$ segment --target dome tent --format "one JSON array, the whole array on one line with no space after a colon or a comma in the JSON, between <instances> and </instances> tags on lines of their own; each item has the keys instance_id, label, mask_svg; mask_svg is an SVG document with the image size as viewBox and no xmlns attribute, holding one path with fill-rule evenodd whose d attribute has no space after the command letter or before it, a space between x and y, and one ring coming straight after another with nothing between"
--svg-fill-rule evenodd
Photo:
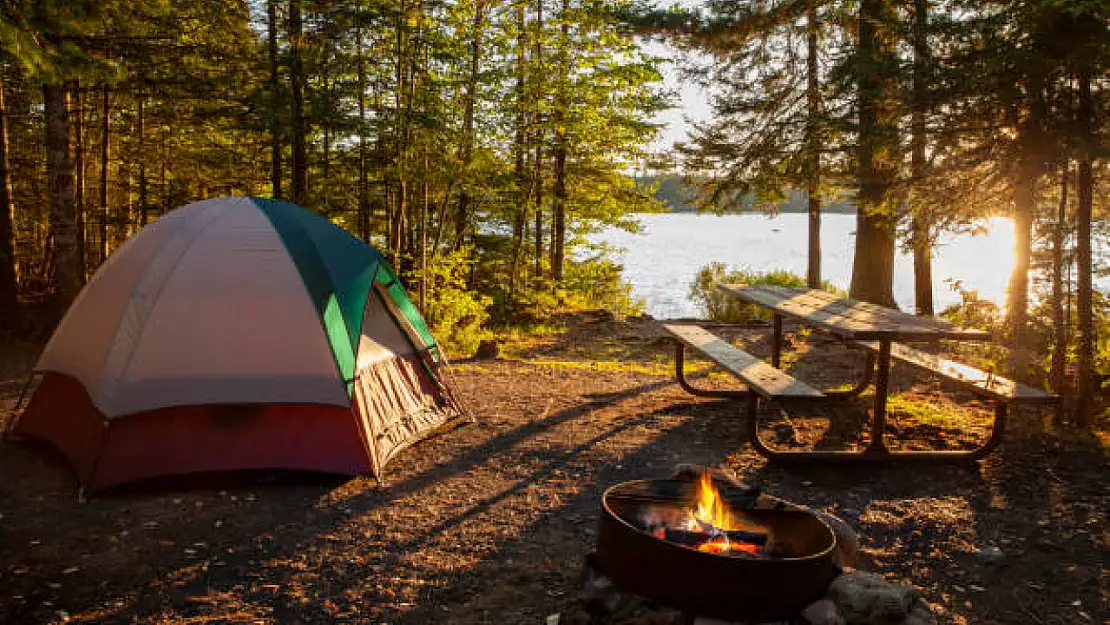
<instances>
[{"instance_id":1,"label":"dome tent","mask_svg":"<svg viewBox=\"0 0 1110 625\"><path fill-rule=\"evenodd\" d=\"M441 379L442 354L390 265L379 252L318 215L282 201L246 197L224 197L193 203L170 213L140 231L109 258L80 293L51 337L34 370L42 379L11 433L48 441L69 460L85 488L92 491L149 478L203 472L254 469L291 469L381 476L384 466L398 451L462 412Z\"/></svg>"}]
</instances>

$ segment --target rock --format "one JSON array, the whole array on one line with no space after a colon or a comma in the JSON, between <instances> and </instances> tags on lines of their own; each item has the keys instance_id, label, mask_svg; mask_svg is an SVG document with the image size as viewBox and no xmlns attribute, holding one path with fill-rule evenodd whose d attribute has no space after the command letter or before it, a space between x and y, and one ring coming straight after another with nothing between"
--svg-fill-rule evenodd
<instances>
[{"instance_id":1,"label":"rock","mask_svg":"<svg viewBox=\"0 0 1110 625\"><path fill-rule=\"evenodd\" d=\"M982 563L989 565L994 565L999 564L1004 561L1005 556L1001 549L996 546L986 546L978 551L977 556Z\"/></svg>"},{"instance_id":2,"label":"rock","mask_svg":"<svg viewBox=\"0 0 1110 625\"><path fill-rule=\"evenodd\" d=\"M935 623L935 617L916 589L890 583L873 573L854 571L839 576L830 585L827 595L836 605L845 621L852 625L886 625L892 623L904 623L908 625L931 625Z\"/></svg>"},{"instance_id":3,"label":"rock","mask_svg":"<svg viewBox=\"0 0 1110 625\"><path fill-rule=\"evenodd\" d=\"M499 353L499 343L495 340L483 340L479 342L476 352L475 352L474 356L475 359L493 359L498 357Z\"/></svg>"},{"instance_id":4,"label":"rock","mask_svg":"<svg viewBox=\"0 0 1110 625\"><path fill-rule=\"evenodd\" d=\"M583 608L591 614L600 615L607 615L617 612L621 606L623 595L615 586L610 579L592 566L587 564L582 567L581 586L578 599Z\"/></svg>"},{"instance_id":5,"label":"rock","mask_svg":"<svg viewBox=\"0 0 1110 625\"><path fill-rule=\"evenodd\" d=\"M845 621L835 603L829 599L822 599L812 604L802 611L802 617L811 625L845 625Z\"/></svg>"}]
</instances>

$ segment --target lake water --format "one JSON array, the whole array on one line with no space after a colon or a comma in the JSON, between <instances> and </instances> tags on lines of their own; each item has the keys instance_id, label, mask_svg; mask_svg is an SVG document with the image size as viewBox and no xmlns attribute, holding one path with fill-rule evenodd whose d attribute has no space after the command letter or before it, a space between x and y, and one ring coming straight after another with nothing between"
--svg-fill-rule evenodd
<instances>
[{"instance_id":1,"label":"lake water","mask_svg":"<svg viewBox=\"0 0 1110 625\"><path fill-rule=\"evenodd\" d=\"M687 213L639 214L642 232L634 234L613 228L593 237L593 241L609 243L619 249L625 279L633 285L633 295L646 303L648 313L659 319L703 316L687 295L698 269L714 261L751 271L783 269L804 276L806 270L808 215L795 213L772 216L754 213L718 216ZM945 279L960 280L964 289L976 289L982 297L1002 303L1012 265L1013 223L1007 218L993 218L983 223L985 234L946 235L934 251L934 300L937 311L961 299L946 283ZM856 224L855 215L829 214L822 216L822 277L846 291L850 282ZM913 287L912 256L898 252L894 270L894 296L902 310L913 311Z\"/></svg>"}]
</instances>

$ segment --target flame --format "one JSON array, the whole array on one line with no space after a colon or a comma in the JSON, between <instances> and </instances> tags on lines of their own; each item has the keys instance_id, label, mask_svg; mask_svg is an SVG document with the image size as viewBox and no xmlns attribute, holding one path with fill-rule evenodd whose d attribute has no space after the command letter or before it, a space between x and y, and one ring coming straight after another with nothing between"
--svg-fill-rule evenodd
<instances>
[{"instance_id":1,"label":"flame","mask_svg":"<svg viewBox=\"0 0 1110 625\"><path fill-rule=\"evenodd\" d=\"M716 528L724 530L737 529L732 526L732 520L729 508L720 495L719 491L713 483L710 472L706 471L702 476L699 482L696 505L694 516L697 520Z\"/></svg>"}]
</instances>

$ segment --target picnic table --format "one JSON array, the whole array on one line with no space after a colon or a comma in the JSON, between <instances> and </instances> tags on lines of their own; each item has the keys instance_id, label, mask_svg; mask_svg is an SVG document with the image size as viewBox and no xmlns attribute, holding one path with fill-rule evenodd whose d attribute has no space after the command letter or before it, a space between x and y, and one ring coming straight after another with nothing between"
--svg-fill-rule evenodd
<instances>
[{"instance_id":1,"label":"picnic table","mask_svg":"<svg viewBox=\"0 0 1110 625\"><path fill-rule=\"evenodd\" d=\"M990 452L1002 438L1007 408L1011 403L1040 404L1058 401L1057 396L975 368L910 347L902 342L934 342L939 340L990 341L989 332L959 327L944 320L912 315L886 307L841 297L825 291L801 288L738 284L718 286L727 294L772 312L771 365L719 339L697 325L668 325L664 328L676 341L676 375L683 388L695 394L747 400L749 438L758 452L772 459L799 460L884 460L892 457L935 458L979 458ZM890 370L893 359L954 381L972 392L996 403L990 438L978 448L965 451L891 451L884 440ZM871 384L873 376L875 386L870 443L862 452L828 451L784 451L768 447L759 437L756 419L760 398L794 406L821 403L859 394ZM866 352L867 358L863 378L852 389L841 391L820 391L780 370L784 317L825 331ZM747 387L744 391L721 391L697 389L683 377L683 351L691 347L741 379Z\"/></svg>"}]
</instances>

